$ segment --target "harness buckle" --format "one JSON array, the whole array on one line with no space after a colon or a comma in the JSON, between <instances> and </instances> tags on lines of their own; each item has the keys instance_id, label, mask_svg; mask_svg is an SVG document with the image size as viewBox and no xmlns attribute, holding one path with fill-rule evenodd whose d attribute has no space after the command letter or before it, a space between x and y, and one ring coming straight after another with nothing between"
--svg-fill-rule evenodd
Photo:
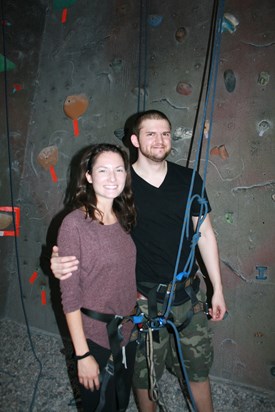
<instances>
[{"instance_id":1,"label":"harness buckle","mask_svg":"<svg viewBox=\"0 0 275 412\"><path fill-rule=\"evenodd\" d=\"M110 357L105 367L106 372L110 375L113 376L114 374L114 366L113 361L111 361Z\"/></svg>"},{"instance_id":2,"label":"harness buckle","mask_svg":"<svg viewBox=\"0 0 275 412\"><path fill-rule=\"evenodd\" d=\"M168 286L169 285L165 284L160 283L157 288L157 293L161 293L161 289L164 288L165 288L165 292L170 293L170 291L168 291L167 290Z\"/></svg>"},{"instance_id":3,"label":"harness buckle","mask_svg":"<svg viewBox=\"0 0 275 412\"><path fill-rule=\"evenodd\" d=\"M207 315L209 315L209 306L207 302L205 302L204 305L204 313Z\"/></svg>"}]
</instances>

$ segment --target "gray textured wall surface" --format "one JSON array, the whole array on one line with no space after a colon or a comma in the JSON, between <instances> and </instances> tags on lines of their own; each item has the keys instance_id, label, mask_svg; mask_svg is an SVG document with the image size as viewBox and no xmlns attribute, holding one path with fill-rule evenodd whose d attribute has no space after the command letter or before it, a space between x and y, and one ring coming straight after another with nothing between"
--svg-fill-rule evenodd
<instances>
[{"instance_id":1,"label":"gray textured wall surface","mask_svg":"<svg viewBox=\"0 0 275 412\"><path fill-rule=\"evenodd\" d=\"M55 333L66 333L60 305L58 284L50 274L47 257L55 239L61 219L68 172L72 157L87 144L104 141L119 143L126 120L139 109L159 109L169 116L173 125L173 149L169 160L185 165L190 154L190 168L194 163L200 126L194 128L203 75L213 4L207 0L147 1L148 9L141 8L137 0L79 0L71 3L65 23L61 23L62 9L57 7L63 2L27 2L28 6L15 7L13 1L6 1L6 57L17 65L7 73L10 140L12 151L12 180L14 185L15 203L21 210L20 235L17 239L22 295L30 325ZM222 35L216 95L213 118L207 180L208 193L213 210L211 216L219 244L225 294L230 314L224 322L214 325L215 359L212 374L225 378L269 389L275 388L275 329L272 314L274 310L274 230L271 225L275 204L274 147L274 87L275 35L274 24L275 6L273 0L247 1L227 0L223 12L232 14L239 22L233 34L225 29ZM2 236L1 241L1 257L5 258L1 279L1 315L24 322L13 238ZM5 120L5 99L1 93L1 178L1 206L10 206L9 168ZM88 102L87 110L78 117L79 136L74 135L73 122L62 109L68 96L84 96ZM232 70L236 82L234 90L230 91L224 77ZM200 165L202 173L205 163L207 138L204 137ZM186 34L182 42L176 41L175 34L179 27L185 27ZM143 22L140 36L140 15L152 18ZM176 90L179 83L187 83L181 94ZM29 281L35 271L38 275L33 284ZM14 92L14 84L21 84L23 88ZM1 85L5 82L4 73L0 72ZM46 294L46 305L41 299Z\"/></svg>"}]
</instances>

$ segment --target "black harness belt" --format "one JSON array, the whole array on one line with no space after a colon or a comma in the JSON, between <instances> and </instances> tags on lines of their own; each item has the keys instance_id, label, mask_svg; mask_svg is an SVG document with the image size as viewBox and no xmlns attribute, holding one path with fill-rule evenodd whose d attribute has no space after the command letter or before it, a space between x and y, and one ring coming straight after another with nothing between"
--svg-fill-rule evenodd
<instances>
[{"instance_id":1,"label":"black harness belt","mask_svg":"<svg viewBox=\"0 0 275 412\"><path fill-rule=\"evenodd\" d=\"M201 311L208 312L207 304L199 301L196 296L199 286L199 277L193 276L180 281L175 283L175 287L172 292L172 281L168 284L158 284L150 282L138 282L138 289L143 293L144 293L148 300L148 314L150 319L161 315L158 313L157 302L163 303L164 310L171 292L175 297L175 293L179 293L184 290L187 296L185 301L191 300L191 307L187 314L187 318L182 324L177 327L178 331L180 331L186 327L190 322L193 315ZM158 339L156 334L156 340Z\"/></svg>"},{"instance_id":2,"label":"black harness belt","mask_svg":"<svg viewBox=\"0 0 275 412\"><path fill-rule=\"evenodd\" d=\"M127 406L127 398L125 397L125 393L123 380L121 377L121 373L124 367L123 363L121 343L123 339L122 333L120 331L122 324L130 320L130 317L136 313L136 307L129 316L125 317L117 315L101 313L87 308L81 308L81 312L92 319L101 321L106 323L111 353L111 355L102 376L102 385L100 401L97 412L101 411L105 402L105 393L108 382L111 376L115 375L116 378L115 383L116 392L119 409L119 411L125 411Z\"/></svg>"}]
</instances>

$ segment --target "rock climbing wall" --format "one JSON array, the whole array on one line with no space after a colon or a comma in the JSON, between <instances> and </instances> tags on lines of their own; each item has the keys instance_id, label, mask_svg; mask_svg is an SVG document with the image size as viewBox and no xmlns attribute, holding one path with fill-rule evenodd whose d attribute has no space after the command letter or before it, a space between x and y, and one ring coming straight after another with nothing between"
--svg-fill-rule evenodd
<instances>
[{"instance_id":1,"label":"rock climbing wall","mask_svg":"<svg viewBox=\"0 0 275 412\"><path fill-rule=\"evenodd\" d=\"M1 100L0 136L1 140L0 221L2 269L1 284L1 315L25 323L23 305L30 325L49 332L65 334L66 329L60 303L58 282L51 276L48 258L64 213L63 204L72 159L86 145L97 142L126 143L128 119L138 111L151 108L165 112L173 123L173 148L169 160L194 167L199 140L203 143L199 165L201 174L208 163L207 187L213 210L211 214L220 249L221 265L229 315L222 323L213 325L216 358L211 374L227 379L270 389L275 386L275 329L272 314L274 310L274 231L271 223L275 205L274 146L274 83L275 35L274 24L275 6L272 0L242 2L229 0L224 3L217 71L212 73L212 91L216 93L214 103L204 112L208 72L207 57L213 7L213 2L208 0L146 0L78 0L28 1L28 6L15 7L14 2L6 0L4 17L4 48L0 57ZM12 202L16 208L12 214Z\"/></svg>"}]
</instances>

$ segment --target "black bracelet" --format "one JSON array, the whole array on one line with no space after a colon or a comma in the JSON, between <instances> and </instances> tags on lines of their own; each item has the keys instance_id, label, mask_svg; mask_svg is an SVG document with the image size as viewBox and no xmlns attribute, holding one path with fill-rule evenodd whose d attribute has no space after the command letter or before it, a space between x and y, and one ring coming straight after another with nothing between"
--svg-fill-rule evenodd
<instances>
[{"instance_id":1,"label":"black bracelet","mask_svg":"<svg viewBox=\"0 0 275 412\"><path fill-rule=\"evenodd\" d=\"M80 360L85 358L91 355L91 352L89 351L84 354L79 356L74 354L74 359L76 360Z\"/></svg>"}]
</instances>

